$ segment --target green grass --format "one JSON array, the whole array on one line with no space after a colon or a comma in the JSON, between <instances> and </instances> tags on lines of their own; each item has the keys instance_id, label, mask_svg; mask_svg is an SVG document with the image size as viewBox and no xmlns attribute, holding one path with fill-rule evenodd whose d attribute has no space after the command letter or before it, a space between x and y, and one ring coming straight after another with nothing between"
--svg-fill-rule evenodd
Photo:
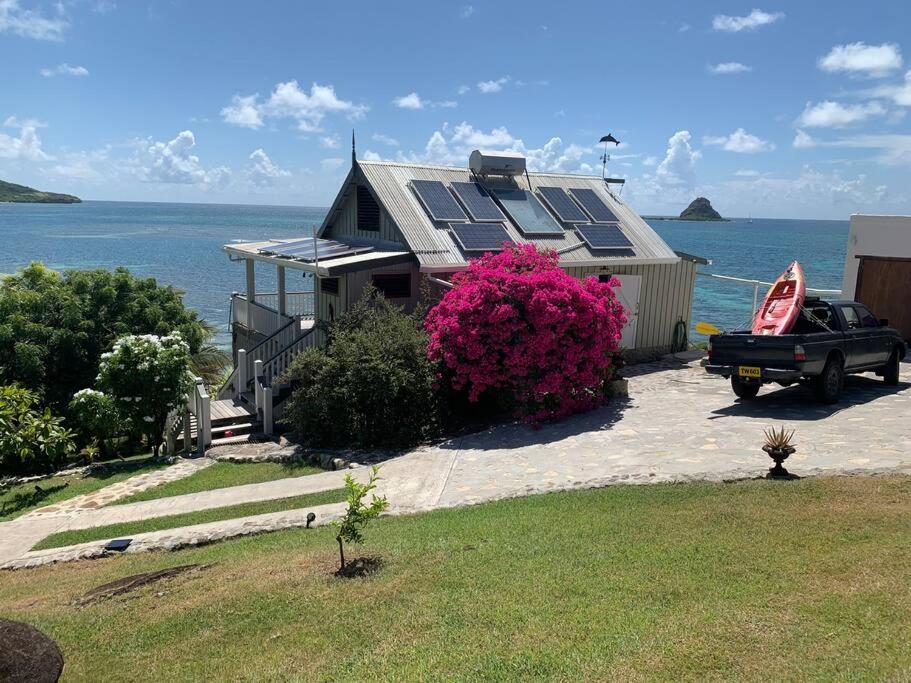
<instances>
[{"instance_id":1,"label":"green grass","mask_svg":"<svg viewBox=\"0 0 911 683\"><path fill-rule=\"evenodd\" d=\"M104 470L87 477L78 476L54 477L15 486L0 492L0 521L7 521L34 509L63 501L80 495L84 495L139 474L169 466L163 461L151 461L147 455L127 459L123 462L115 461L108 463ZM44 491L36 492L36 484Z\"/></svg>"},{"instance_id":2,"label":"green grass","mask_svg":"<svg viewBox=\"0 0 911 683\"><path fill-rule=\"evenodd\" d=\"M32 548L37 550L60 547L93 541L132 536L137 534L254 515L284 511L343 501L345 497L344 488L327 491L265 501L235 505L181 514L78 530L62 532L48 536Z\"/></svg>"},{"instance_id":3,"label":"green grass","mask_svg":"<svg viewBox=\"0 0 911 683\"><path fill-rule=\"evenodd\" d=\"M270 481L319 473L325 471L320 468L302 463L241 463L217 462L188 477L158 486L119 500L114 504L123 504L175 496L222 488Z\"/></svg>"},{"instance_id":4,"label":"green grass","mask_svg":"<svg viewBox=\"0 0 911 683\"><path fill-rule=\"evenodd\" d=\"M5 573L0 578L0 616L30 622L56 639L64 653L68 680L420 680L905 680L911 668L908 627L911 622L911 477L885 476L706 484L635 486L556 494L380 520L366 530L367 545L354 553L382 556L380 572L366 579L338 580L332 574L337 560L333 529L294 530L251 537L173 553L140 554ZM133 574L188 563L212 563L210 569L156 584L99 604L79 607L73 601L95 586Z\"/></svg>"}]
</instances>

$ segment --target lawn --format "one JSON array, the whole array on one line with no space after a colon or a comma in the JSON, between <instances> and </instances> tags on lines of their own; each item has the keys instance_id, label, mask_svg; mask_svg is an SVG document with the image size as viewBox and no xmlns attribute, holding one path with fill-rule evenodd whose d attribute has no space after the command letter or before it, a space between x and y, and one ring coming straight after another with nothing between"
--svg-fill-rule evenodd
<instances>
[{"instance_id":1,"label":"lawn","mask_svg":"<svg viewBox=\"0 0 911 683\"><path fill-rule=\"evenodd\" d=\"M340 502L345 499L345 489L332 490L258 502L247 503L137 521L63 532L50 535L37 544L33 549L38 550L66 546L98 540L129 537L137 534L248 516L299 509L323 504Z\"/></svg>"},{"instance_id":2,"label":"lawn","mask_svg":"<svg viewBox=\"0 0 911 683\"><path fill-rule=\"evenodd\" d=\"M315 474L326 470L303 463L243 463L217 462L187 477L136 493L131 496L118 500L113 504L123 504L156 499L248 484L260 483L280 479Z\"/></svg>"},{"instance_id":3,"label":"lawn","mask_svg":"<svg viewBox=\"0 0 911 683\"><path fill-rule=\"evenodd\" d=\"M275 680L449 680L860 679L905 679L911 669L908 635L911 622L911 477L886 476L619 487L548 495L382 520L369 527L363 553L382 557L381 570L367 579L338 580L331 575L337 557L332 529L296 530L240 539L185 551L116 557L4 574L0 580L0 615L32 623L59 640L69 680ZM186 563L212 563L211 567L90 606L76 606L73 601L100 584L137 573Z\"/></svg>"},{"instance_id":4,"label":"lawn","mask_svg":"<svg viewBox=\"0 0 911 683\"><path fill-rule=\"evenodd\" d=\"M159 460L154 462L147 454L122 461L114 461L107 464L103 470L97 471L90 476L78 476L54 477L19 485L0 491L0 521L7 521L34 509L93 492L97 490L139 474L167 467L168 463ZM36 485L40 487L41 491L36 491Z\"/></svg>"}]
</instances>

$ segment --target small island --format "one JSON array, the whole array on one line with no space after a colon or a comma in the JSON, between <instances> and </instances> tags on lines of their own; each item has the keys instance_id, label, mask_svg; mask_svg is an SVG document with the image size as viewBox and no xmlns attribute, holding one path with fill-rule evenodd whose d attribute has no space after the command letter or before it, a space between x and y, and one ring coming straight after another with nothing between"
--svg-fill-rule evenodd
<instances>
[{"instance_id":1,"label":"small island","mask_svg":"<svg viewBox=\"0 0 911 683\"><path fill-rule=\"evenodd\" d=\"M83 200L73 195L40 191L30 187L7 182L0 180L0 202L33 203L61 203L66 204L79 203Z\"/></svg>"},{"instance_id":2,"label":"small island","mask_svg":"<svg viewBox=\"0 0 911 683\"><path fill-rule=\"evenodd\" d=\"M706 221L726 221L711 205L710 201L704 197L698 197L690 203L690 205L679 215L679 220Z\"/></svg>"}]
</instances>

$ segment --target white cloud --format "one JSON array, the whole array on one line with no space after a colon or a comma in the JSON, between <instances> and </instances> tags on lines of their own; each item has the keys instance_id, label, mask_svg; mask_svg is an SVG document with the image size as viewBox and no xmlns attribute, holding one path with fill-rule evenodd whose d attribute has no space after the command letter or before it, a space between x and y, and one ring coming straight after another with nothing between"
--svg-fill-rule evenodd
<instances>
[{"instance_id":1,"label":"white cloud","mask_svg":"<svg viewBox=\"0 0 911 683\"><path fill-rule=\"evenodd\" d=\"M798 121L798 125L805 127L842 127L862 122L871 117L885 114L887 110L878 102L872 101L865 104L847 105L832 101L824 101L814 105L808 102Z\"/></svg>"},{"instance_id":2,"label":"white cloud","mask_svg":"<svg viewBox=\"0 0 911 683\"><path fill-rule=\"evenodd\" d=\"M480 92L486 94L498 92L502 90L503 86L507 84L511 80L509 76L505 76L495 80L481 81L476 84Z\"/></svg>"},{"instance_id":3,"label":"white cloud","mask_svg":"<svg viewBox=\"0 0 911 683\"><path fill-rule=\"evenodd\" d=\"M890 166L911 166L911 135L895 134L870 134L855 136L821 144L833 147L867 149L877 150L881 153L874 159L879 163Z\"/></svg>"},{"instance_id":4,"label":"white cloud","mask_svg":"<svg viewBox=\"0 0 911 683\"><path fill-rule=\"evenodd\" d=\"M400 142L396 139L387 135L379 133L375 133L371 136L373 140L382 144L394 147L398 147Z\"/></svg>"},{"instance_id":5,"label":"white cloud","mask_svg":"<svg viewBox=\"0 0 911 683\"><path fill-rule=\"evenodd\" d=\"M13 136L0 132L0 158L24 161L46 161L54 158L43 151L41 141L36 130L44 125L37 121L31 120L20 121L16 117L10 116L3 123L4 128L19 129L18 136Z\"/></svg>"},{"instance_id":6,"label":"white cloud","mask_svg":"<svg viewBox=\"0 0 911 683\"><path fill-rule=\"evenodd\" d=\"M379 154L373 151L368 149L363 153L362 159L366 161L382 161L383 157Z\"/></svg>"},{"instance_id":7,"label":"white cloud","mask_svg":"<svg viewBox=\"0 0 911 683\"><path fill-rule=\"evenodd\" d=\"M336 149L340 147L340 141L338 137L334 135L332 136L324 136L320 137L319 142L320 146L327 149Z\"/></svg>"},{"instance_id":8,"label":"white cloud","mask_svg":"<svg viewBox=\"0 0 911 683\"><path fill-rule=\"evenodd\" d=\"M711 65L707 68L711 74L720 75L734 74L748 72L752 71L752 67L738 62L726 62L715 65Z\"/></svg>"},{"instance_id":9,"label":"white cloud","mask_svg":"<svg viewBox=\"0 0 911 683\"><path fill-rule=\"evenodd\" d=\"M738 177L756 177L760 175L758 171L750 169L738 169L734 175Z\"/></svg>"},{"instance_id":10,"label":"white cloud","mask_svg":"<svg viewBox=\"0 0 911 683\"><path fill-rule=\"evenodd\" d=\"M653 156L654 155L650 155L643 158L642 163L645 166L650 167L655 166L658 162L657 157Z\"/></svg>"},{"instance_id":11,"label":"white cloud","mask_svg":"<svg viewBox=\"0 0 911 683\"><path fill-rule=\"evenodd\" d=\"M816 141L808 134L805 131L798 129L792 144L793 147L800 149L811 148L816 145Z\"/></svg>"},{"instance_id":12,"label":"white cloud","mask_svg":"<svg viewBox=\"0 0 911 683\"><path fill-rule=\"evenodd\" d=\"M846 216L856 207L875 206L885 198L888 188L882 184L872 188L867 185L867 175L860 174L852 178L845 178L839 172L823 173L806 166L797 177L787 178L768 176L731 180L724 183L725 192L733 201L747 205L762 205L780 207L812 207L817 216L821 207L830 206L841 207L840 212Z\"/></svg>"},{"instance_id":13,"label":"white cloud","mask_svg":"<svg viewBox=\"0 0 911 683\"><path fill-rule=\"evenodd\" d=\"M723 150L739 153L754 153L775 150L775 145L747 132L743 128L739 128L729 135L716 137L706 135L703 139L703 144L720 146Z\"/></svg>"},{"instance_id":14,"label":"white cloud","mask_svg":"<svg viewBox=\"0 0 911 683\"><path fill-rule=\"evenodd\" d=\"M220 112L224 122L243 127L254 129L260 128L263 124L263 120L258 101L258 95L245 96L235 95L232 99L232 104L223 108Z\"/></svg>"},{"instance_id":15,"label":"white cloud","mask_svg":"<svg viewBox=\"0 0 911 683\"><path fill-rule=\"evenodd\" d=\"M251 153L249 157L251 165L248 171L249 178L254 185L258 187L267 187L272 186L277 179L290 176L290 172L279 167L271 160L262 148L258 148Z\"/></svg>"},{"instance_id":16,"label":"white cloud","mask_svg":"<svg viewBox=\"0 0 911 683\"><path fill-rule=\"evenodd\" d=\"M37 10L23 9L19 4L18 0L0 0L0 33L9 32L23 37L42 40L58 41L62 40L67 23L63 17L62 5L58 5L58 12L56 18L49 17Z\"/></svg>"},{"instance_id":17,"label":"white cloud","mask_svg":"<svg viewBox=\"0 0 911 683\"><path fill-rule=\"evenodd\" d=\"M780 12L769 13L758 9L753 9L749 15L740 16L717 15L713 18L712 25L713 29L717 31L732 32L736 33L745 30L754 30L760 27L771 24L785 17L784 13Z\"/></svg>"},{"instance_id":18,"label":"white cloud","mask_svg":"<svg viewBox=\"0 0 911 683\"><path fill-rule=\"evenodd\" d=\"M882 85L875 89L872 94L878 97L885 97L893 100L895 104L907 107L911 107L911 71L907 71L905 75L903 83L898 85Z\"/></svg>"},{"instance_id":19,"label":"white cloud","mask_svg":"<svg viewBox=\"0 0 911 683\"><path fill-rule=\"evenodd\" d=\"M324 171L330 172L336 170L342 166L345 161L341 158L326 158L321 160L321 165Z\"/></svg>"},{"instance_id":20,"label":"white cloud","mask_svg":"<svg viewBox=\"0 0 911 683\"><path fill-rule=\"evenodd\" d=\"M141 142L137 157L134 161L136 173L142 181L175 184L222 185L230 177L230 170L225 167L206 169L202 166L199 157L191 153L196 145L194 133L185 129L169 142L161 142L150 139Z\"/></svg>"},{"instance_id":21,"label":"white cloud","mask_svg":"<svg viewBox=\"0 0 911 683\"><path fill-rule=\"evenodd\" d=\"M89 72L84 66L71 66L67 63L63 63L53 68L45 68L40 70L40 74L45 77L51 77L59 75L63 75L79 77L88 76Z\"/></svg>"},{"instance_id":22,"label":"white cloud","mask_svg":"<svg viewBox=\"0 0 911 683\"><path fill-rule=\"evenodd\" d=\"M665 157L657 167L655 177L660 185L681 187L691 189L696 185L695 163L701 156L700 152L693 150L690 144L691 134L685 130L677 132L669 138Z\"/></svg>"},{"instance_id":23,"label":"white cloud","mask_svg":"<svg viewBox=\"0 0 911 683\"><path fill-rule=\"evenodd\" d=\"M474 6L469 4L470 5L463 5L460 10L460 17L464 19L470 18L475 12Z\"/></svg>"},{"instance_id":24,"label":"white cloud","mask_svg":"<svg viewBox=\"0 0 911 683\"><path fill-rule=\"evenodd\" d=\"M853 75L861 75L871 77L879 77L887 75L893 70L901 68L903 62L899 46L891 43L884 43L880 45L868 45L862 42L834 46L826 56L819 58L818 65L821 70L829 72L843 72Z\"/></svg>"},{"instance_id":25,"label":"white cloud","mask_svg":"<svg viewBox=\"0 0 911 683\"><path fill-rule=\"evenodd\" d=\"M65 154L59 163L42 171L44 175L50 178L85 182L98 183L110 179L110 175L104 173L97 168L98 164L103 163L108 160L109 147L93 151L83 151Z\"/></svg>"},{"instance_id":26,"label":"white cloud","mask_svg":"<svg viewBox=\"0 0 911 683\"><path fill-rule=\"evenodd\" d=\"M457 94L459 95L463 95L467 93L471 90L471 87L467 85L461 85L457 90Z\"/></svg>"},{"instance_id":27,"label":"white cloud","mask_svg":"<svg viewBox=\"0 0 911 683\"><path fill-rule=\"evenodd\" d=\"M394 105L399 108L415 110L419 110L424 108L424 103L416 92L412 92L409 94L404 96L396 97L393 101Z\"/></svg>"},{"instance_id":28,"label":"white cloud","mask_svg":"<svg viewBox=\"0 0 911 683\"><path fill-rule=\"evenodd\" d=\"M298 129L304 132L320 132L323 119L330 114L342 114L351 119L362 118L369 108L338 98L332 85L325 86L313 83L309 92L302 90L296 80L276 84L267 101L260 103L258 94L248 96L234 95L231 105L222 109L221 114L225 122L249 128L258 128L262 126L265 118L289 118L294 120Z\"/></svg>"},{"instance_id":29,"label":"white cloud","mask_svg":"<svg viewBox=\"0 0 911 683\"><path fill-rule=\"evenodd\" d=\"M435 101L430 103L432 107L443 108L455 108L459 105L456 101L452 100L442 100L440 101Z\"/></svg>"},{"instance_id":30,"label":"white cloud","mask_svg":"<svg viewBox=\"0 0 911 683\"><path fill-rule=\"evenodd\" d=\"M678 31L679 33L683 33L688 31L692 28L690 24L684 22L678 27Z\"/></svg>"}]
</instances>

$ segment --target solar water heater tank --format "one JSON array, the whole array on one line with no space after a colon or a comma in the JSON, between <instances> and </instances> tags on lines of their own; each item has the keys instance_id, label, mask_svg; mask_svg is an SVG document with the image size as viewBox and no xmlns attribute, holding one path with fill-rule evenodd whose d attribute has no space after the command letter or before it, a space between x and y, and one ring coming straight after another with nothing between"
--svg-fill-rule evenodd
<instances>
[{"instance_id":1,"label":"solar water heater tank","mask_svg":"<svg viewBox=\"0 0 911 683\"><path fill-rule=\"evenodd\" d=\"M525 173L526 165L525 157L518 152L506 151L489 151L475 150L470 153L469 165L470 170L480 176L498 175L503 176L513 176Z\"/></svg>"}]
</instances>

